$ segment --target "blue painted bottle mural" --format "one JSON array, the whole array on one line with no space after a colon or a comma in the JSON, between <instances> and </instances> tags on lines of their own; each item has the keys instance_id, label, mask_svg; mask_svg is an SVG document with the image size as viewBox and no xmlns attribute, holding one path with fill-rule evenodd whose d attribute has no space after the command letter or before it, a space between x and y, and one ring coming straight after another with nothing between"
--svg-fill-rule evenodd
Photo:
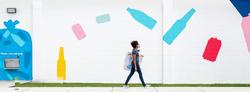
<instances>
[{"instance_id":1,"label":"blue painted bottle mural","mask_svg":"<svg viewBox=\"0 0 250 92\"><path fill-rule=\"evenodd\" d=\"M248 16L248 15L250 12L250 0L230 0L231 2L238 11L242 17L244 17Z\"/></svg>"},{"instance_id":2,"label":"blue painted bottle mural","mask_svg":"<svg viewBox=\"0 0 250 92\"><path fill-rule=\"evenodd\" d=\"M127 9L127 10L130 14L135 20L149 29L152 30L157 23L157 21L148 15L141 11L136 9L128 8Z\"/></svg>"},{"instance_id":3,"label":"blue painted bottle mural","mask_svg":"<svg viewBox=\"0 0 250 92\"><path fill-rule=\"evenodd\" d=\"M163 39L168 45L171 45L173 42L177 37L185 28L187 23L191 18L196 11L196 10L192 8L189 12L184 15L186 16L184 16L180 19L175 22L168 31L164 34Z\"/></svg>"},{"instance_id":4,"label":"blue painted bottle mural","mask_svg":"<svg viewBox=\"0 0 250 92\"><path fill-rule=\"evenodd\" d=\"M242 21L241 24L242 30L244 34L245 41L247 45L249 54L250 52L250 0L230 0L232 3L234 7L235 7L242 17Z\"/></svg>"},{"instance_id":5,"label":"blue painted bottle mural","mask_svg":"<svg viewBox=\"0 0 250 92\"><path fill-rule=\"evenodd\" d=\"M19 22L17 19L16 21L8 20L9 21L5 21L4 24L6 28L0 29L0 80L16 80L14 79L23 80L32 80L32 40L30 35L27 31L20 29L16 28L16 25L20 23Z\"/></svg>"}]
</instances>

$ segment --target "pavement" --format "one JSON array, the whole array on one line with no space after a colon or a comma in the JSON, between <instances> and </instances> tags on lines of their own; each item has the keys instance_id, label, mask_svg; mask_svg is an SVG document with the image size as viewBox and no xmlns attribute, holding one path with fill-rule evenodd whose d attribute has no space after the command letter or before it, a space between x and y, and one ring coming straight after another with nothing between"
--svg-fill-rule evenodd
<instances>
[{"instance_id":1,"label":"pavement","mask_svg":"<svg viewBox=\"0 0 250 92\"><path fill-rule=\"evenodd\" d=\"M127 88L119 87L23 87L19 88L11 87L0 87L0 92L250 92L250 87L148 87L150 88L136 87Z\"/></svg>"},{"instance_id":2,"label":"pavement","mask_svg":"<svg viewBox=\"0 0 250 92\"><path fill-rule=\"evenodd\" d=\"M0 92L250 92L250 87L149 87L145 88L141 87L131 87L127 88L121 87L9 87L14 85L14 82L1 82L0 85Z\"/></svg>"}]
</instances>

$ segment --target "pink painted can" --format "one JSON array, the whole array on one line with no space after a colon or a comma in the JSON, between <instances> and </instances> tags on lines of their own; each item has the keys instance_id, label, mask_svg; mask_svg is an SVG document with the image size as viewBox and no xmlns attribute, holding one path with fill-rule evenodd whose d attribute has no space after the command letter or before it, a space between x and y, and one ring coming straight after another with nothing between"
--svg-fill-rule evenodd
<instances>
[{"instance_id":1,"label":"pink painted can","mask_svg":"<svg viewBox=\"0 0 250 92\"><path fill-rule=\"evenodd\" d=\"M79 24L75 24L72 26L72 30L78 40L81 40L86 37L86 35L81 25Z\"/></svg>"}]
</instances>

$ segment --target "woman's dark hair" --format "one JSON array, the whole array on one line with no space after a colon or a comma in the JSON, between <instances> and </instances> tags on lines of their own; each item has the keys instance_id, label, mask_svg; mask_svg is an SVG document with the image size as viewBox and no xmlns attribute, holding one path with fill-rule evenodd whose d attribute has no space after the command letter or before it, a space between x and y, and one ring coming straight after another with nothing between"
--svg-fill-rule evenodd
<instances>
[{"instance_id":1,"label":"woman's dark hair","mask_svg":"<svg viewBox=\"0 0 250 92\"><path fill-rule=\"evenodd\" d=\"M136 46L139 45L138 41L135 40L131 42L131 46L134 48L138 47Z\"/></svg>"}]
</instances>

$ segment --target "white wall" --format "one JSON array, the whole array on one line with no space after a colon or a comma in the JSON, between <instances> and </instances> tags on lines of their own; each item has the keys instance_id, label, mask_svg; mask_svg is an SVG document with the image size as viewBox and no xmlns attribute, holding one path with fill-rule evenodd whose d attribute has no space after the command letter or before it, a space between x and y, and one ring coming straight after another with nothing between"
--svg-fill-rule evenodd
<instances>
[{"instance_id":1,"label":"white wall","mask_svg":"<svg viewBox=\"0 0 250 92\"><path fill-rule=\"evenodd\" d=\"M134 0L107 0L103 1L97 0L33 0L33 13L31 6L31 1L23 0L0 0L0 27L3 27L2 22L10 18L21 20L19 27L29 31L33 30L33 44L34 48L33 73L34 81L47 82L57 82L56 77L56 65L60 46L65 46L65 56L67 64L67 82L97 82L120 83L124 82L129 72L123 70L123 62L124 56L127 51L131 51L130 41L136 39L141 42L142 52L145 56L142 67L144 76L146 82L155 83L244 83L250 83L250 73L248 72L250 63L250 57L244 39L241 27L241 17L236 10L228 0L190 0L186 1L180 0L162 0L148 0L144 1ZM162 41L162 35L176 20L184 15L190 8L195 8L197 11L188 24L184 32L175 40L173 44L169 46ZM136 22L132 18L126 11L127 6L140 9L154 17L159 22L153 30L149 30ZM222 40L222 47L220 51L216 62L212 63L203 59L202 55L206 45L207 41L211 37L217 37ZM70 27L75 23L80 23L87 34L86 38L80 41L77 41ZM104 13L109 13L111 17L111 21L103 24L99 24L95 23L95 17ZM15 15L6 15L6 7L11 7L14 6L18 8L18 13ZM140 82L137 73L130 82Z\"/></svg>"},{"instance_id":2,"label":"white wall","mask_svg":"<svg viewBox=\"0 0 250 92\"><path fill-rule=\"evenodd\" d=\"M16 26L16 27L20 29L23 29L29 32L31 35L32 37L32 0L25 0L26 2L19 0L0 0L0 28L6 28L3 23L4 21L8 21L10 19L15 20L19 20L20 22L21 23ZM17 8L17 13L15 14L8 14L7 12L7 8Z\"/></svg>"},{"instance_id":3,"label":"white wall","mask_svg":"<svg viewBox=\"0 0 250 92\"><path fill-rule=\"evenodd\" d=\"M250 68L250 55L247 51L245 40L242 33L241 24L241 17L233 6L229 0L200 0L202 1L194 0L190 0L186 1L180 0L165 0L164 5L168 8L165 9L166 21L163 22L167 25L163 29L168 29L175 21L176 19L181 18L190 8L195 8L197 11L192 18L188 24L186 28L170 47L166 44L163 46L166 47L166 57L167 67L166 82L169 83L250 83L250 72L248 71ZM208 40L211 37L217 37L222 40L222 46L218 56L217 61L213 63L203 59L202 55Z\"/></svg>"},{"instance_id":4,"label":"white wall","mask_svg":"<svg viewBox=\"0 0 250 92\"><path fill-rule=\"evenodd\" d=\"M127 75L128 77L129 72L124 70L123 67L125 55L128 51L132 51L130 43L133 40L138 40L141 44L141 54L145 55L143 62L142 69L145 81L153 83L162 83L162 43L161 39L162 31L162 9L162 4L160 0L152 0L141 2L142 1L114 0L108 0L104 1L96 0L43 0L41 1L35 1L34 4L36 15L34 19L35 23L34 40L36 41L34 59L34 81L53 82L57 82L56 75L56 67L60 45L61 46L65 47L65 57L67 64L67 82L96 82L121 83L125 82ZM147 13L158 21L158 23L153 30L149 30L145 27L135 21L126 10L128 7L140 9ZM78 41L71 30L71 26L76 23L80 23L88 36L85 39ZM104 13L109 13L111 17L111 21L103 24L96 24L95 17ZM130 82L140 82L139 79L138 74L135 75Z\"/></svg>"}]
</instances>

